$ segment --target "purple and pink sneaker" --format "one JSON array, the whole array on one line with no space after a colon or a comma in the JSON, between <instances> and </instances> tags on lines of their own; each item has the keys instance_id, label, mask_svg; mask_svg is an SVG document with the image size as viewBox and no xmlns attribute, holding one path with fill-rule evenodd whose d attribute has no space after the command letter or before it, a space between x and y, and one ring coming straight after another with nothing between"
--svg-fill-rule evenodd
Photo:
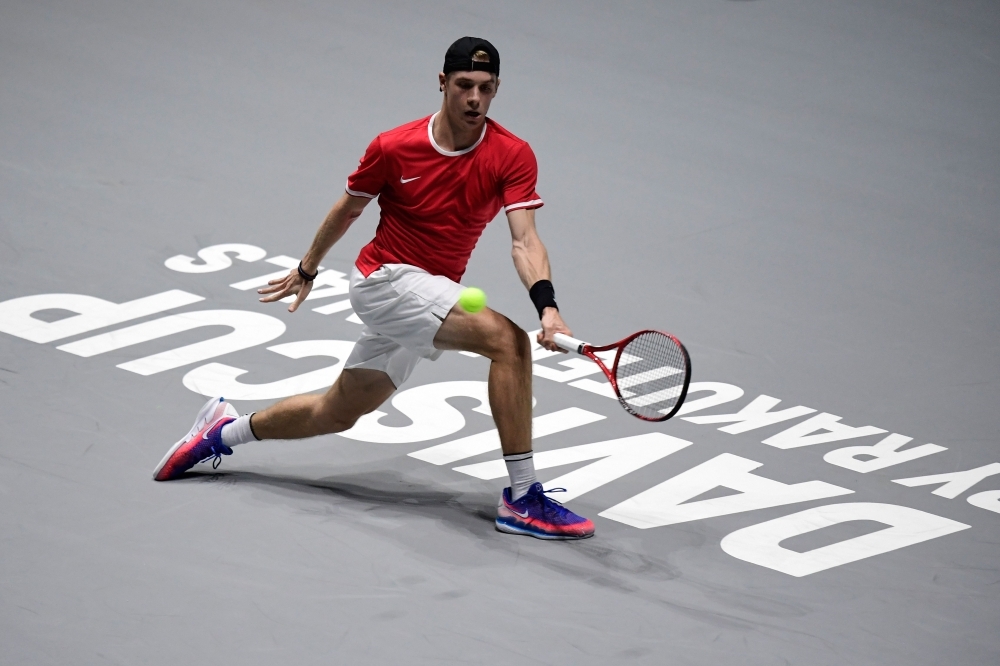
<instances>
[{"instance_id":1,"label":"purple and pink sneaker","mask_svg":"<svg viewBox=\"0 0 1000 666\"><path fill-rule=\"evenodd\" d=\"M587 538L593 536L595 529L592 521L574 513L558 502L548 497L546 493L564 491L562 488L543 490L542 483L536 482L529 489L527 493L516 501L512 501L510 488L504 488L498 506L498 515L496 521L496 530L503 532L531 536L542 539L566 540Z\"/></svg>"},{"instance_id":2,"label":"purple and pink sneaker","mask_svg":"<svg viewBox=\"0 0 1000 666\"><path fill-rule=\"evenodd\" d=\"M222 443L221 434L222 427L238 418L238 412L220 397L210 399L200 410L190 431L170 449L154 470L153 479L157 481L166 481L178 478L197 463L213 459L213 468L218 466L222 455L231 455L233 450Z\"/></svg>"}]
</instances>

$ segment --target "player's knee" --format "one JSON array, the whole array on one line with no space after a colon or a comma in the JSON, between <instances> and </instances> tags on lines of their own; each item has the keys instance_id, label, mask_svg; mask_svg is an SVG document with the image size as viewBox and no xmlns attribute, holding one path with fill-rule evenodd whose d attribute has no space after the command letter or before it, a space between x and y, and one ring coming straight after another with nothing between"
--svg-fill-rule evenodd
<instances>
[{"instance_id":1,"label":"player's knee","mask_svg":"<svg viewBox=\"0 0 1000 666\"><path fill-rule=\"evenodd\" d=\"M342 411L331 407L330 405L320 402L313 411L312 418L314 424L321 434L330 434L342 432L348 430L354 426L360 415L347 414Z\"/></svg>"},{"instance_id":2,"label":"player's knee","mask_svg":"<svg viewBox=\"0 0 1000 666\"><path fill-rule=\"evenodd\" d=\"M518 360L530 363L531 357L531 345L529 336L524 330L517 326L512 324L515 330L515 350Z\"/></svg>"},{"instance_id":3,"label":"player's knee","mask_svg":"<svg viewBox=\"0 0 1000 666\"><path fill-rule=\"evenodd\" d=\"M332 434L347 431L356 424L358 417L339 415L324 415L318 420L317 424L321 429L323 434Z\"/></svg>"},{"instance_id":4,"label":"player's knee","mask_svg":"<svg viewBox=\"0 0 1000 666\"><path fill-rule=\"evenodd\" d=\"M526 332L508 319L504 318L499 338L502 343L502 351L510 360L520 363L530 362L531 354L531 347L529 338Z\"/></svg>"}]
</instances>

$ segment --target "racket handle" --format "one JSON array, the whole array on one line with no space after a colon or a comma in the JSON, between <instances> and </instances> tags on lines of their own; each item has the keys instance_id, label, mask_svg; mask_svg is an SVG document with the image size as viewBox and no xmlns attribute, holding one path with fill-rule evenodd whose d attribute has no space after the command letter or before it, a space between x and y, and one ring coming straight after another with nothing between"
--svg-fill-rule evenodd
<instances>
[{"instance_id":1,"label":"racket handle","mask_svg":"<svg viewBox=\"0 0 1000 666\"><path fill-rule=\"evenodd\" d=\"M589 346L589 343L576 339L561 333L555 333L553 337L557 345L566 350L579 354L583 354L582 350L584 346Z\"/></svg>"}]
</instances>

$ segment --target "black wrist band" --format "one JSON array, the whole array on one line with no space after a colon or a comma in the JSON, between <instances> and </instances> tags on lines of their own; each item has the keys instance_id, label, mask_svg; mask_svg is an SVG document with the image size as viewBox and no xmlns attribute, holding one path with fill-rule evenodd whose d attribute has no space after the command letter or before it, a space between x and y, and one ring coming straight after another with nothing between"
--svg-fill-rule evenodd
<instances>
[{"instance_id":1,"label":"black wrist band","mask_svg":"<svg viewBox=\"0 0 1000 666\"><path fill-rule=\"evenodd\" d=\"M558 306L555 300L554 293L554 288L552 284L549 280L539 280L530 287L529 291L529 295L538 312L539 317L541 320L544 309L548 307L552 307L558 310Z\"/></svg>"},{"instance_id":2,"label":"black wrist band","mask_svg":"<svg viewBox=\"0 0 1000 666\"><path fill-rule=\"evenodd\" d=\"M314 274L309 274L303 269L301 261L300 262L297 269L300 276L307 282L311 282L315 280L318 275L318 271Z\"/></svg>"}]
</instances>

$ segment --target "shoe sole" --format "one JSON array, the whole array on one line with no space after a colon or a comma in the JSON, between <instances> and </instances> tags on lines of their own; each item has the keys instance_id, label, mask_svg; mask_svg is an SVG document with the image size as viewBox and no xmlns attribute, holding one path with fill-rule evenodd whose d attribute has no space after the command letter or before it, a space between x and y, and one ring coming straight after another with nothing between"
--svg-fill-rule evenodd
<instances>
[{"instance_id":1,"label":"shoe sole","mask_svg":"<svg viewBox=\"0 0 1000 666\"><path fill-rule=\"evenodd\" d=\"M212 398L207 401L199 411L192 427L187 434L171 447L153 471L152 478L156 481L156 477L172 456L178 449L205 426L209 416L223 399L221 398Z\"/></svg>"},{"instance_id":2,"label":"shoe sole","mask_svg":"<svg viewBox=\"0 0 1000 666\"><path fill-rule=\"evenodd\" d=\"M520 528L496 521L495 526L497 531L510 534L528 536L544 540L580 540L592 537L594 533L582 535L556 535L543 533Z\"/></svg>"}]
</instances>

